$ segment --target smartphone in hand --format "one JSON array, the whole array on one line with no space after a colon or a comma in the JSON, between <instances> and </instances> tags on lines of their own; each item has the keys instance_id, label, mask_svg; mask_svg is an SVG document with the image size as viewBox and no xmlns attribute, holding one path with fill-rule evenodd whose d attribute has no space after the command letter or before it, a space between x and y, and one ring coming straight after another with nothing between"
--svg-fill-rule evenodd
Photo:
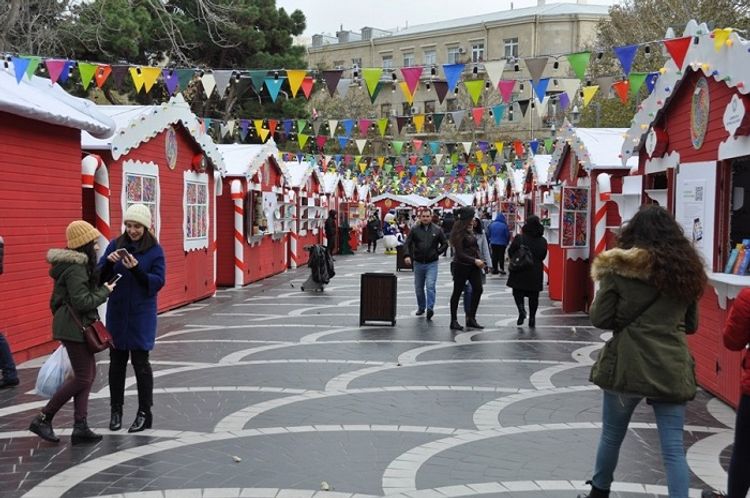
<instances>
[{"instance_id":1,"label":"smartphone in hand","mask_svg":"<svg viewBox=\"0 0 750 498\"><path fill-rule=\"evenodd\" d=\"M121 279L123 275L120 273L118 273L108 281L108 284L113 285L119 281L119 279Z\"/></svg>"},{"instance_id":2,"label":"smartphone in hand","mask_svg":"<svg viewBox=\"0 0 750 498\"><path fill-rule=\"evenodd\" d=\"M129 254L126 248L120 248L115 251L119 256L120 258L124 258L128 256Z\"/></svg>"}]
</instances>

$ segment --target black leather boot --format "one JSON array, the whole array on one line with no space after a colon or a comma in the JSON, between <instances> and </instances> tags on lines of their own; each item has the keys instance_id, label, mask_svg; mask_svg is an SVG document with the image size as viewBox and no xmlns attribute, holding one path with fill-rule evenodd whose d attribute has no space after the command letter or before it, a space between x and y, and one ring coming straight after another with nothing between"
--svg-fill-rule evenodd
<instances>
[{"instance_id":1,"label":"black leather boot","mask_svg":"<svg viewBox=\"0 0 750 498\"><path fill-rule=\"evenodd\" d=\"M587 481L587 484L590 484L592 488L590 492L585 495L579 493L578 498L608 498L610 494L610 490L603 490L598 488L593 485L591 481Z\"/></svg>"},{"instance_id":2,"label":"black leather boot","mask_svg":"<svg viewBox=\"0 0 750 498\"><path fill-rule=\"evenodd\" d=\"M44 440L55 443L59 443L59 439L55 434L51 425L52 417L43 413L41 413L34 418L29 427L30 431L36 434Z\"/></svg>"},{"instance_id":3,"label":"black leather boot","mask_svg":"<svg viewBox=\"0 0 750 498\"><path fill-rule=\"evenodd\" d=\"M102 440L103 436L95 433L89 428L86 419L83 419L74 423L71 439L72 445L96 443Z\"/></svg>"},{"instance_id":4,"label":"black leather boot","mask_svg":"<svg viewBox=\"0 0 750 498\"><path fill-rule=\"evenodd\" d=\"M523 325L524 321L526 317L526 313L524 310L520 310L519 312L519 316L517 320L517 325Z\"/></svg>"},{"instance_id":5,"label":"black leather boot","mask_svg":"<svg viewBox=\"0 0 750 498\"><path fill-rule=\"evenodd\" d=\"M462 331L464 330L464 328L457 320L453 319L450 323L450 328L451 330Z\"/></svg>"},{"instance_id":6,"label":"black leather boot","mask_svg":"<svg viewBox=\"0 0 750 498\"><path fill-rule=\"evenodd\" d=\"M117 431L121 429L122 425L122 406L111 406L111 414L109 426L109 430L113 431Z\"/></svg>"},{"instance_id":7,"label":"black leather boot","mask_svg":"<svg viewBox=\"0 0 750 498\"><path fill-rule=\"evenodd\" d=\"M140 409L137 414L136 418L128 430L129 433L139 432L152 427L152 416L151 412L146 412Z\"/></svg>"},{"instance_id":8,"label":"black leather boot","mask_svg":"<svg viewBox=\"0 0 750 498\"><path fill-rule=\"evenodd\" d=\"M532 315L529 317L528 324L529 328L535 328L535 317L536 316Z\"/></svg>"},{"instance_id":9,"label":"black leather boot","mask_svg":"<svg viewBox=\"0 0 750 498\"><path fill-rule=\"evenodd\" d=\"M467 319L466 323L468 328L479 329L484 329L484 327L477 323L476 319L472 317Z\"/></svg>"}]
</instances>

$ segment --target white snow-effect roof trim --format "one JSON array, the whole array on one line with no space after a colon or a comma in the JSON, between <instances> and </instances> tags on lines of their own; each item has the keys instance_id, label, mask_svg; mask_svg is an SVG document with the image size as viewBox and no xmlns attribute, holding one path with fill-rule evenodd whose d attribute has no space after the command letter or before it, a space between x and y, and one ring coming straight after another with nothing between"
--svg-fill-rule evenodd
<instances>
[{"instance_id":1,"label":"white snow-effect roof trim","mask_svg":"<svg viewBox=\"0 0 750 498\"><path fill-rule=\"evenodd\" d=\"M632 157L638 157L638 152L654 121L659 118L660 112L668 106L671 98L690 68L694 71L701 71L708 77L713 77L715 81L720 81L744 95L750 93L750 41L742 39L735 31L728 36L732 46L723 45L717 53L710 31L705 23L699 25L694 19L686 25L683 36L699 37L699 44L691 43L685 56L683 66L685 70L681 70L671 58L663 65L666 71L660 75L650 96L643 101L632 122L631 126L626 132L621 154L623 166Z\"/></svg>"},{"instance_id":2,"label":"white snow-effect roof trim","mask_svg":"<svg viewBox=\"0 0 750 498\"><path fill-rule=\"evenodd\" d=\"M115 130L115 122L106 115L98 111L97 105L88 100L75 97L70 95L57 84L52 84L50 80L33 76L30 81L25 75L18 83L15 78L13 64L9 62L9 68L5 70L0 70L0 111L30 119L54 125L83 130L101 138L111 137Z\"/></svg>"},{"instance_id":3,"label":"white snow-effect roof trim","mask_svg":"<svg viewBox=\"0 0 750 498\"><path fill-rule=\"evenodd\" d=\"M523 168L521 169L513 169L511 177L511 185L514 192L520 195L524 195L524 186L526 177L528 173L528 168Z\"/></svg>"},{"instance_id":4,"label":"white snow-effect roof trim","mask_svg":"<svg viewBox=\"0 0 750 498\"><path fill-rule=\"evenodd\" d=\"M623 162L617 153L618 147L622 145L624 135L626 130L622 128L576 128L565 119L559 135L551 159L549 169L549 179L553 175L563 157L566 145L570 145L571 151L589 172L596 169L630 169L637 165L637 158L633 158Z\"/></svg>"},{"instance_id":5,"label":"white snow-effect roof trim","mask_svg":"<svg viewBox=\"0 0 750 498\"><path fill-rule=\"evenodd\" d=\"M180 122L190 135L216 167L221 172L222 176L226 176L226 168L221 155L216 145L193 113L181 94L177 94L167 102L157 106L111 106L103 105L97 106L98 110L114 120L117 128L115 134L111 137L103 140L95 138L86 132L82 133L82 148L89 150L109 150L115 160L125 155L141 144L149 140L172 125Z\"/></svg>"},{"instance_id":6,"label":"white snow-effect roof trim","mask_svg":"<svg viewBox=\"0 0 750 498\"><path fill-rule=\"evenodd\" d=\"M416 194L402 195L387 192L371 198L371 202L374 203L386 199L390 199L399 203L416 207L429 206L433 203L430 199Z\"/></svg>"},{"instance_id":7,"label":"white snow-effect roof trim","mask_svg":"<svg viewBox=\"0 0 750 498\"><path fill-rule=\"evenodd\" d=\"M430 205L436 204L442 200L447 198L460 206L472 206L474 202L474 194L448 193L444 193L430 200Z\"/></svg>"},{"instance_id":8,"label":"white snow-effect roof trim","mask_svg":"<svg viewBox=\"0 0 750 498\"><path fill-rule=\"evenodd\" d=\"M226 176L231 177L243 177L249 180L270 157L274 157L278 154L278 150L274 141L270 140L264 144L219 144L217 147L223 159L226 169Z\"/></svg>"},{"instance_id":9,"label":"white snow-effect roof trim","mask_svg":"<svg viewBox=\"0 0 750 498\"><path fill-rule=\"evenodd\" d=\"M547 185L550 177L549 171L552 160L552 155L539 154L530 158L530 164L538 185Z\"/></svg>"},{"instance_id":10,"label":"white snow-effect roof trim","mask_svg":"<svg viewBox=\"0 0 750 498\"><path fill-rule=\"evenodd\" d=\"M327 172L322 175L321 182L322 187L325 194L330 194L334 193L336 189L341 182L341 178L339 174L331 172Z\"/></svg>"},{"instance_id":11,"label":"white snow-effect roof trim","mask_svg":"<svg viewBox=\"0 0 750 498\"><path fill-rule=\"evenodd\" d=\"M346 178L342 180L342 183L347 200L351 200L353 199L356 187L356 184L354 180L350 178Z\"/></svg>"},{"instance_id":12,"label":"white snow-effect roof trim","mask_svg":"<svg viewBox=\"0 0 750 498\"><path fill-rule=\"evenodd\" d=\"M316 163L313 161L305 161L301 162L295 161L283 161L283 164L289 173L290 177L289 183L291 188L302 188L316 169Z\"/></svg>"}]
</instances>

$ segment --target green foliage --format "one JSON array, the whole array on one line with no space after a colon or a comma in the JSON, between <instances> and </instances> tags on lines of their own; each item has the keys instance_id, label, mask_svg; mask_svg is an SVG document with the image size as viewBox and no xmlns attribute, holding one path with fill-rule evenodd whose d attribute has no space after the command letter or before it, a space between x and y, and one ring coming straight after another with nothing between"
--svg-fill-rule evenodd
<instances>
[{"instance_id":1,"label":"green foliage","mask_svg":"<svg viewBox=\"0 0 750 498\"><path fill-rule=\"evenodd\" d=\"M605 98L598 93L586 108L581 109L581 114L577 126L584 128L602 127L605 128L629 128L631 125L631 121L635 113L636 104L632 98L628 100L627 104L623 104L618 97L610 98Z\"/></svg>"}]
</instances>

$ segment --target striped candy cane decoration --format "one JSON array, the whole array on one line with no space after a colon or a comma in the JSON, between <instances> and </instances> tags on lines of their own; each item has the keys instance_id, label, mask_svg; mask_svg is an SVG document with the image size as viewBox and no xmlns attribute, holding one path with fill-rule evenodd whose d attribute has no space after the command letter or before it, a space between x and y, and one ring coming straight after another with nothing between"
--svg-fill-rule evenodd
<instances>
[{"instance_id":1,"label":"striped candy cane decoration","mask_svg":"<svg viewBox=\"0 0 750 498\"><path fill-rule=\"evenodd\" d=\"M244 260L243 220L243 194L241 180L232 180L230 188L231 193L230 195L233 202L234 210L234 251L235 285L236 288L242 287L244 283L244 271L245 267Z\"/></svg>"},{"instance_id":2,"label":"striped candy cane decoration","mask_svg":"<svg viewBox=\"0 0 750 498\"><path fill-rule=\"evenodd\" d=\"M606 226L607 204L610 199L611 189L610 175L605 173L600 173L597 177L598 194L595 201L595 239L594 256L598 255L606 249Z\"/></svg>"},{"instance_id":3,"label":"striped candy cane decoration","mask_svg":"<svg viewBox=\"0 0 750 498\"><path fill-rule=\"evenodd\" d=\"M291 209L292 218L290 234L289 263L289 268L294 269L298 267L298 240L299 236L298 211L301 195L294 196L293 190L290 194L292 204Z\"/></svg>"},{"instance_id":4,"label":"striped candy cane decoration","mask_svg":"<svg viewBox=\"0 0 750 498\"><path fill-rule=\"evenodd\" d=\"M101 157L91 153L82 159L82 188L93 188L95 195L95 214L96 218L95 225L96 229L102 234L99 241L100 251L100 257L104 252L109 242L111 232L110 223L109 198L110 196L108 173L107 169Z\"/></svg>"}]
</instances>

